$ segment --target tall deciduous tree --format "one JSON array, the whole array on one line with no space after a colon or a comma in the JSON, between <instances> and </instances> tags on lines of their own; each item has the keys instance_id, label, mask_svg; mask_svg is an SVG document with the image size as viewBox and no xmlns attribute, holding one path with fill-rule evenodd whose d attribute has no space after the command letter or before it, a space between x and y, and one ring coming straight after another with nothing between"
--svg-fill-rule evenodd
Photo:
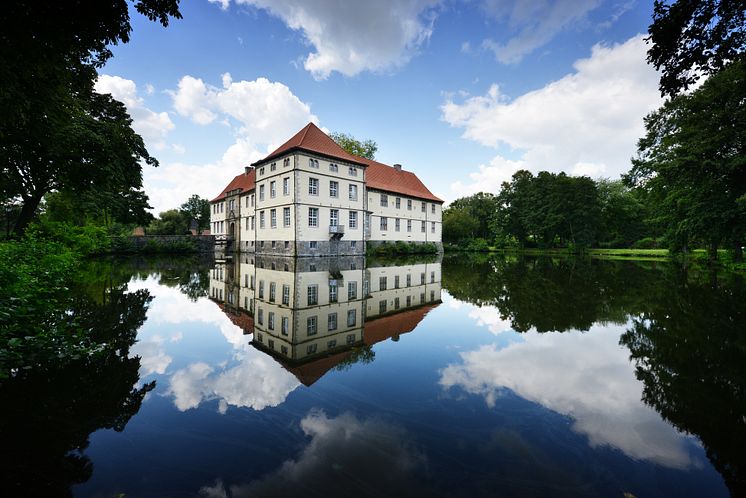
<instances>
[{"instance_id":1,"label":"tall deciduous tree","mask_svg":"<svg viewBox=\"0 0 746 498\"><path fill-rule=\"evenodd\" d=\"M656 0L654 6L653 22L649 27L648 41L653 43L648 52L648 61L661 71L660 89L663 96L674 96L696 83L701 76L717 73L731 62L743 57L743 53L746 46L746 9L743 0L678 0L672 3Z\"/></svg>"},{"instance_id":2,"label":"tall deciduous tree","mask_svg":"<svg viewBox=\"0 0 746 498\"><path fill-rule=\"evenodd\" d=\"M114 179L125 184L128 191L141 189L141 162L153 165L158 164L148 153L141 139L131 128L131 120L123 106L108 95L98 95L93 88L98 69L113 55L109 46L129 41L131 29L128 1L122 0L103 2L95 0L68 0L56 2L11 1L0 10L0 77L3 87L0 98L0 195L6 199L21 199L23 205L16 223L16 231L21 232L32 218L43 196L52 190L69 189L76 191L104 187ZM133 7L140 13L167 26L170 17L180 18L177 0L137 0Z\"/></svg>"},{"instance_id":3,"label":"tall deciduous tree","mask_svg":"<svg viewBox=\"0 0 746 498\"><path fill-rule=\"evenodd\" d=\"M196 220L200 232L209 227L210 219L210 204L209 200L201 198L195 194L190 197L187 201L180 206L180 211L190 220Z\"/></svg>"},{"instance_id":4,"label":"tall deciduous tree","mask_svg":"<svg viewBox=\"0 0 746 498\"><path fill-rule=\"evenodd\" d=\"M741 247L746 239L746 121L746 62L738 61L719 73L710 77L701 87L690 94L682 94L672 99L645 118L647 133L638 143L638 154L626 179L629 184L648 190L656 204L658 216L668 229L666 234L672 249L684 250L693 242L705 242L710 250L710 259L716 259L718 246L725 242L733 248L737 259L742 258Z\"/></svg>"},{"instance_id":5,"label":"tall deciduous tree","mask_svg":"<svg viewBox=\"0 0 746 498\"><path fill-rule=\"evenodd\" d=\"M376 142L372 140L359 140L348 134L340 132L334 132L329 135L333 140L345 150L351 154L373 160L375 159L375 154L378 150L378 146Z\"/></svg>"}]
</instances>

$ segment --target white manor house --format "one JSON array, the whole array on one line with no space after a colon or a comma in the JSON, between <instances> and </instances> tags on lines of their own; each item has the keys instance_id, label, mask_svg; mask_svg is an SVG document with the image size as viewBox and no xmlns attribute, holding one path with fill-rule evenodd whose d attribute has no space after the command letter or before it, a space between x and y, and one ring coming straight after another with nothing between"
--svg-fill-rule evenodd
<instances>
[{"instance_id":1,"label":"white manor house","mask_svg":"<svg viewBox=\"0 0 746 498\"><path fill-rule=\"evenodd\" d=\"M402 169L400 165L389 166L372 160L349 154L313 123L309 124L265 158L254 163L233 179L211 203L211 233L230 250L290 256L339 255L359 255L365 253L366 245L398 242L433 243L442 248L442 200L432 194L414 173Z\"/></svg>"}]
</instances>

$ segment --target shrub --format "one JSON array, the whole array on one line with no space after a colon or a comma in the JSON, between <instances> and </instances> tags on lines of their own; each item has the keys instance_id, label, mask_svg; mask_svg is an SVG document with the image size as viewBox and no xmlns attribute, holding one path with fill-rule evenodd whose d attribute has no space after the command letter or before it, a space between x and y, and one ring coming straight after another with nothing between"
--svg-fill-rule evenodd
<instances>
[{"instance_id":1,"label":"shrub","mask_svg":"<svg viewBox=\"0 0 746 498\"><path fill-rule=\"evenodd\" d=\"M65 222L46 221L33 224L27 229L28 238L36 240L42 240L59 243L72 251L82 255L100 254L108 252L112 246L106 227L89 224L82 226L78 226Z\"/></svg>"},{"instance_id":2,"label":"shrub","mask_svg":"<svg viewBox=\"0 0 746 498\"><path fill-rule=\"evenodd\" d=\"M646 237L637 241L633 245L633 249L655 249L660 248L660 240L650 237Z\"/></svg>"}]
</instances>

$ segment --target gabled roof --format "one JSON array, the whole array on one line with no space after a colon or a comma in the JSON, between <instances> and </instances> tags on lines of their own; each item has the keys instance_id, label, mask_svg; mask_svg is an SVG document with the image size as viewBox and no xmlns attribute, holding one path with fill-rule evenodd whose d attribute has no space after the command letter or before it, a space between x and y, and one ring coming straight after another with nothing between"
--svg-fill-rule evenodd
<instances>
[{"instance_id":1,"label":"gabled roof","mask_svg":"<svg viewBox=\"0 0 746 498\"><path fill-rule=\"evenodd\" d=\"M315 153L329 158L341 160L361 165L365 165L360 158L347 152L313 123L309 123L295 135L274 151L264 158L252 164L254 167L268 162L282 155L295 150L302 150Z\"/></svg>"},{"instance_id":2,"label":"gabled roof","mask_svg":"<svg viewBox=\"0 0 746 498\"><path fill-rule=\"evenodd\" d=\"M371 346L377 343L392 337L396 337L414 330L429 312L439 306L440 302L431 304L417 307L417 308L382 316L365 322L364 329L364 343Z\"/></svg>"},{"instance_id":3,"label":"gabled roof","mask_svg":"<svg viewBox=\"0 0 746 498\"><path fill-rule=\"evenodd\" d=\"M255 181L256 173L254 169L252 169L247 173L243 173L236 176L223 190L218 196L209 202L215 202L225 198L227 192L240 188L243 192L247 192L255 188Z\"/></svg>"},{"instance_id":4,"label":"gabled roof","mask_svg":"<svg viewBox=\"0 0 746 498\"><path fill-rule=\"evenodd\" d=\"M367 188L386 191L432 201L439 203L445 202L434 195L420 180L413 172L403 170L392 167L376 161L364 158L358 158L367 164L366 175Z\"/></svg>"}]
</instances>

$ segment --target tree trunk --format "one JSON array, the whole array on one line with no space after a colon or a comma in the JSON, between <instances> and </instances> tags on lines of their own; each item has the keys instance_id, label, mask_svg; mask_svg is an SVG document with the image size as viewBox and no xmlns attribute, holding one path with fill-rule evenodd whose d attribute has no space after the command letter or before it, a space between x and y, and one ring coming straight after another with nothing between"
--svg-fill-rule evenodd
<instances>
[{"instance_id":1,"label":"tree trunk","mask_svg":"<svg viewBox=\"0 0 746 498\"><path fill-rule=\"evenodd\" d=\"M743 260L743 250L740 241L736 241L733 245L733 261L736 262L742 262Z\"/></svg>"},{"instance_id":2,"label":"tree trunk","mask_svg":"<svg viewBox=\"0 0 746 498\"><path fill-rule=\"evenodd\" d=\"M37 192L28 198L24 198L22 208L13 229L14 236L18 238L22 237L25 231L35 214L43 196L43 192Z\"/></svg>"},{"instance_id":3,"label":"tree trunk","mask_svg":"<svg viewBox=\"0 0 746 498\"><path fill-rule=\"evenodd\" d=\"M709 263L714 264L717 260L717 252L718 246L717 242L711 242L708 247L708 259Z\"/></svg>"}]
</instances>

